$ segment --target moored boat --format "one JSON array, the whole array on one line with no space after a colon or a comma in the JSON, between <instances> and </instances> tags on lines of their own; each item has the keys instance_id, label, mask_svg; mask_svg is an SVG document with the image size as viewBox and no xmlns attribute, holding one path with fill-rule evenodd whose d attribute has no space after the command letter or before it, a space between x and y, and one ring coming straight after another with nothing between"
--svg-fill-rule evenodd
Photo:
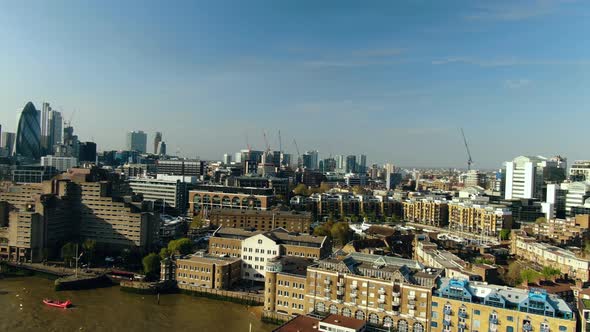
<instances>
[{"instance_id":1,"label":"moored boat","mask_svg":"<svg viewBox=\"0 0 590 332\"><path fill-rule=\"evenodd\" d=\"M70 306L71 306L72 302L69 300L63 301L55 300L45 299L44 298L43 303L49 306L61 308L66 309Z\"/></svg>"}]
</instances>

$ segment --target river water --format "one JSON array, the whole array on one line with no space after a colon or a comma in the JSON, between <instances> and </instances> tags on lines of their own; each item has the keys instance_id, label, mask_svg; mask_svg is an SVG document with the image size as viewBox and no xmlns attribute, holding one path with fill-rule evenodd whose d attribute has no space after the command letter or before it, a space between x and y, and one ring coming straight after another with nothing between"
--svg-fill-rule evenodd
<instances>
[{"instance_id":1,"label":"river water","mask_svg":"<svg viewBox=\"0 0 590 332\"><path fill-rule=\"evenodd\" d=\"M159 306L155 296L131 294L120 291L119 287L114 287L91 290L54 292L53 281L38 277L24 277L0 279L0 331L165 331L169 332L182 331L241 331L248 332L251 323L253 331L271 331L273 326L262 323L247 306L178 294L161 295ZM43 298L61 299L71 299L75 307L66 310L48 307L41 302Z\"/></svg>"}]
</instances>

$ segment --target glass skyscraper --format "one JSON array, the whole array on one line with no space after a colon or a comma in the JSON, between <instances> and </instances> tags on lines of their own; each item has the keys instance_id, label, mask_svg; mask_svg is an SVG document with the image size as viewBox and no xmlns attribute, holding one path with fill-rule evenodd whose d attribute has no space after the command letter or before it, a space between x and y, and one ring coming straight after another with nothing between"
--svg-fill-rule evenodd
<instances>
[{"instance_id":1,"label":"glass skyscraper","mask_svg":"<svg viewBox=\"0 0 590 332\"><path fill-rule=\"evenodd\" d=\"M21 113L17 129L17 133L15 149L15 154L19 156L29 158L35 160L40 160L41 155L40 146L40 124L39 113L32 102L28 102Z\"/></svg>"}]
</instances>

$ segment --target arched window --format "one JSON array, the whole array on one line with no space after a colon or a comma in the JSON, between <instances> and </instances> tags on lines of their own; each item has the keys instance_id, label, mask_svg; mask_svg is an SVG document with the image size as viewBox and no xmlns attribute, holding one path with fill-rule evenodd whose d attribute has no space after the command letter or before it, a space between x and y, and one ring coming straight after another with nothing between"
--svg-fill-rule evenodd
<instances>
[{"instance_id":1,"label":"arched window","mask_svg":"<svg viewBox=\"0 0 590 332\"><path fill-rule=\"evenodd\" d=\"M211 197L208 195L204 195L203 198L203 203L205 204L209 204L211 201Z\"/></svg>"},{"instance_id":2,"label":"arched window","mask_svg":"<svg viewBox=\"0 0 590 332\"><path fill-rule=\"evenodd\" d=\"M377 314L373 313L369 315L369 321L371 324L375 324L375 325L379 323L379 316Z\"/></svg>"},{"instance_id":3,"label":"arched window","mask_svg":"<svg viewBox=\"0 0 590 332\"><path fill-rule=\"evenodd\" d=\"M240 199L237 197L233 197L231 201L232 201L232 207L237 208L241 207L240 206Z\"/></svg>"},{"instance_id":4,"label":"arched window","mask_svg":"<svg viewBox=\"0 0 590 332\"><path fill-rule=\"evenodd\" d=\"M389 327L393 327L393 319L391 317L387 316L383 318L383 326L389 328Z\"/></svg>"},{"instance_id":5,"label":"arched window","mask_svg":"<svg viewBox=\"0 0 590 332\"><path fill-rule=\"evenodd\" d=\"M408 332L408 325L407 321L403 320L399 320L401 321L398 321L398 332Z\"/></svg>"},{"instance_id":6,"label":"arched window","mask_svg":"<svg viewBox=\"0 0 590 332\"><path fill-rule=\"evenodd\" d=\"M242 200L242 208L244 208L248 207L249 203L249 201L247 197L244 197Z\"/></svg>"},{"instance_id":7,"label":"arched window","mask_svg":"<svg viewBox=\"0 0 590 332\"><path fill-rule=\"evenodd\" d=\"M213 195L212 201L213 199L213 204L219 205L221 202L221 198L219 196L215 195L214 197Z\"/></svg>"},{"instance_id":8,"label":"arched window","mask_svg":"<svg viewBox=\"0 0 590 332\"><path fill-rule=\"evenodd\" d=\"M352 313L351 309L347 308L344 308L342 311L342 315L346 317L352 317Z\"/></svg>"},{"instance_id":9,"label":"arched window","mask_svg":"<svg viewBox=\"0 0 590 332\"><path fill-rule=\"evenodd\" d=\"M317 311L322 313L326 311L325 304L323 302L320 302L316 303L316 311Z\"/></svg>"},{"instance_id":10,"label":"arched window","mask_svg":"<svg viewBox=\"0 0 590 332\"><path fill-rule=\"evenodd\" d=\"M335 305L331 305L330 308L330 314L338 314L338 307Z\"/></svg>"},{"instance_id":11,"label":"arched window","mask_svg":"<svg viewBox=\"0 0 590 332\"><path fill-rule=\"evenodd\" d=\"M422 324L420 323L415 323L413 326L413 332L423 332L424 330L424 328Z\"/></svg>"},{"instance_id":12,"label":"arched window","mask_svg":"<svg viewBox=\"0 0 590 332\"><path fill-rule=\"evenodd\" d=\"M361 320L365 320L365 313L361 310L357 310L355 314L355 318Z\"/></svg>"},{"instance_id":13,"label":"arched window","mask_svg":"<svg viewBox=\"0 0 590 332\"><path fill-rule=\"evenodd\" d=\"M201 204L202 200L201 196L199 195L195 195L193 198L193 202L196 204Z\"/></svg>"},{"instance_id":14,"label":"arched window","mask_svg":"<svg viewBox=\"0 0 590 332\"><path fill-rule=\"evenodd\" d=\"M224 196L222 199L222 202L223 206L229 206L231 205L231 201L229 197L228 196Z\"/></svg>"}]
</instances>

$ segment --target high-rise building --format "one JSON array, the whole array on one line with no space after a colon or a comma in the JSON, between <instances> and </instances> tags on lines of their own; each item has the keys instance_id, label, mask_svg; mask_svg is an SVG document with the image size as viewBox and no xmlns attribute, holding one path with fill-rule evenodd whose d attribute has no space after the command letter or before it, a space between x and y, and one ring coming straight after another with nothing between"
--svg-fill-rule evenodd
<instances>
[{"instance_id":1,"label":"high-rise building","mask_svg":"<svg viewBox=\"0 0 590 332\"><path fill-rule=\"evenodd\" d=\"M79 154L78 152L80 162L87 162L94 163L96 162L97 154L97 148L96 143L92 142L84 142L79 144Z\"/></svg>"},{"instance_id":2,"label":"high-rise building","mask_svg":"<svg viewBox=\"0 0 590 332\"><path fill-rule=\"evenodd\" d=\"M582 181L589 180L590 182L590 160L578 160L580 161L576 161L571 165L569 173L570 179L573 181Z\"/></svg>"},{"instance_id":3,"label":"high-rise building","mask_svg":"<svg viewBox=\"0 0 590 332\"><path fill-rule=\"evenodd\" d=\"M563 158L558 160L555 158L550 159L539 156L520 156L511 161L505 163L506 174L505 199L520 198L534 198L543 199L543 187L546 181L554 181L565 178L565 171Z\"/></svg>"},{"instance_id":4,"label":"high-rise building","mask_svg":"<svg viewBox=\"0 0 590 332\"><path fill-rule=\"evenodd\" d=\"M17 131L15 149L15 154L19 156L35 160L39 160L41 156L40 134L39 113L32 102L28 102L25 106L20 115Z\"/></svg>"},{"instance_id":5,"label":"high-rise building","mask_svg":"<svg viewBox=\"0 0 590 332\"><path fill-rule=\"evenodd\" d=\"M1 146L4 150L7 155L12 155L14 151L15 140L16 138L16 134L11 132L2 132L1 137L2 139Z\"/></svg>"},{"instance_id":6,"label":"high-rise building","mask_svg":"<svg viewBox=\"0 0 590 332\"><path fill-rule=\"evenodd\" d=\"M471 187L476 186L485 187L486 183L486 175L477 170L469 170L466 175L464 185L466 187Z\"/></svg>"},{"instance_id":7,"label":"high-rise building","mask_svg":"<svg viewBox=\"0 0 590 332\"><path fill-rule=\"evenodd\" d=\"M160 142L162 142L162 133L160 132L156 132L154 139L154 151L153 153L157 155L157 154L161 154L159 153L160 149Z\"/></svg>"},{"instance_id":8,"label":"high-rise building","mask_svg":"<svg viewBox=\"0 0 590 332\"><path fill-rule=\"evenodd\" d=\"M77 158L73 157L58 157L50 155L45 156L41 157L41 166L51 166L56 168L60 172L65 172L69 169L77 166L78 162Z\"/></svg>"},{"instance_id":9,"label":"high-rise building","mask_svg":"<svg viewBox=\"0 0 590 332\"><path fill-rule=\"evenodd\" d=\"M356 156L354 155L350 155L346 157L345 172L348 173L355 173L357 170Z\"/></svg>"},{"instance_id":10,"label":"high-rise building","mask_svg":"<svg viewBox=\"0 0 590 332\"><path fill-rule=\"evenodd\" d=\"M162 141L160 141L158 146L157 153L158 155L165 156L167 153L167 147L166 142Z\"/></svg>"},{"instance_id":11,"label":"high-rise building","mask_svg":"<svg viewBox=\"0 0 590 332\"><path fill-rule=\"evenodd\" d=\"M61 143L62 137L62 130L63 120L60 112L58 112L52 109L49 103L45 102L44 101L41 113L41 148L43 154L52 154L54 151L54 145Z\"/></svg>"},{"instance_id":12,"label":"high-rise building","mask_svg":"<svg viewBox=\"0 0 590 332\"><path fill-rule=\"evenodd\" d=\"M231 164L232 157L231 154L227 154L227 153L223 155L223 161L222 161L224 165L228 165Z\"/></svg>"},{"instance_id":13,"label":"high-rise building","mask_svg":"<svg viewBox=\"0 0 590 332\"><path fill-rule=\"evenodd\" d=\"M142 131L132 131L127 133L127 137L126 146L127 150L132 151L137 151L140 153L145 153L146 151L147 139L147 134Z\"/></svg>"},{"instance_id":14,"label":"high-rise building","mask_svg":"<svg viewBox=\"0 0 590 332\"><path fill-rule=\"evenodd\" d=\"M343 155L337 155L336 157L335 155L336 165L336 169L342 172L345 170L345 159Z\"/></svg>"},{"instance_id":15,"label":"high-rise building","mask_svg":"<svg viewBox=\"0 0 590 332\"><path fill-rule=\"evenodd\" d=\"M367 172L366 161L366 155L362 154L360 156L360 162L358 172L361 173L365 173Z\"/></svg>"},{"instance_id":16,"label":"high-rise building","mask_svg":"<svg viewBox=\"0 0 590 332\"><path fill-rule=\"evenodd\" d=\"M302 155L303 165L306 168L312 170L318 169L318 161L319 163L318 156L318 151L308 151Z\"/></svg>"}]
</instances>

